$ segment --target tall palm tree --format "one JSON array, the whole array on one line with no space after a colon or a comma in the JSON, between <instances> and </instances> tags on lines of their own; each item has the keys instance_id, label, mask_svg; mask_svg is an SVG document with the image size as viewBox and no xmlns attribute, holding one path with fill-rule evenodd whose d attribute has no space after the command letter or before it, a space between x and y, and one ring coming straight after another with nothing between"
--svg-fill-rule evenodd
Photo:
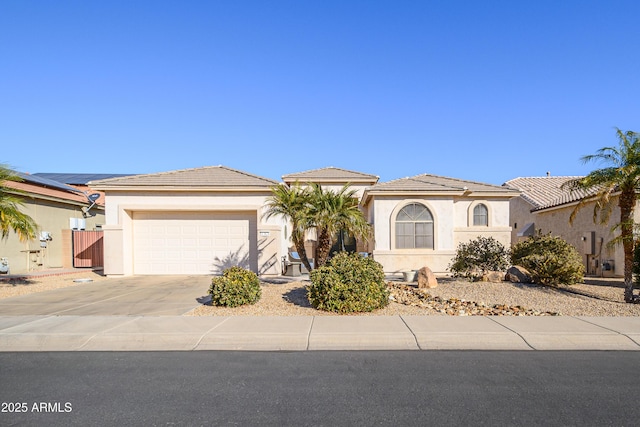
<instances>
[{"instance_id":1,"label":"tall palm tree","mask_svg":"<svg viewBox=\"0 0 640 427\"><path fill-rule=\"evenodd\" d=\"M329 258L331 248L334 244L337 236L340 232L350 234L365 239L369 236L370 226L360 210L356 190L350 189L347 183L340 191L324 190L319 184L311 184L310 197L311 202L309 214L317 234L317 244L315 258L315 263L317 267L323 266Z\"/></svg>"},{"instance_id":2,"label":"tall palm tree","mask_svg":"<svg viewBox=\"0 0 640 427\"><path fill-rule=\"evenodd\" d=\"M620 229L620 235L614 241L623 245L624 257L624 279L625 289L624 298L626 302L638 302L639 298L633 294L634 286L633 282L634 224L634 213L637 197L637 192L640 188L640 134L630 131L624 132L617 128L616 132L619 142L617 147L605 147L598 150L595 154L581 157L582 162L586 163L598 161L604 163L605 167L590 172L587 176L570 181L565 184L566 188L573 190L596 190L594 209L594 223L600 214L600 222L605 224L609 220L614 204L612 196L619 195L617 204L620 210L620 219L616 227ZM588 198L583 198L581 202L575 207L569 218L572 223L578 211L588 202Z\"/></svg>"},{"instance_id":3,"label":"tall palm tree","mask_svg":"<svg viewBox=\"0 0 640 427\"><path fill-rule=\"evenodd\" d=\"M302 262L309 272L313 269L308 259L304 244L306 231L311 227L310 220L308 215L309 197L309 191L297 185L290 187L283 185L277 185L272 188L272 195L266 201L266 210L263 216L267 218L275 216L280 216L290 221L292 226L291 237L293 243L299 255Z\"/></svg>"},{"instance_id":4,"label":"tall palm tree","mask_svg":"<svg viewBox=\"0 0 640 427\"><path fill-rule=\"evenodd\" d=\"M36 238L37 225L31 217L21 212L23 202L21 198L16 195L26 194L7 185L8 182L19 182L23 179L6 165L0 163L0 231L2 239L6 239L9 235L10 231L13 230L22 242Z\"/></svg>"}]
</instances>

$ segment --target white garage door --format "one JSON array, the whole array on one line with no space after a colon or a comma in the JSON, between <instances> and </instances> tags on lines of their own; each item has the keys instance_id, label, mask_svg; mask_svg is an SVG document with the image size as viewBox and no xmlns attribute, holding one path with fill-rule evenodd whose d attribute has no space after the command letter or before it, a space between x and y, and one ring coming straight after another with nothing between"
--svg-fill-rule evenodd
<instances>
[{"instance_id":1,"label":"white garage door","mask_svg":"<svg viewBox=\"0 0 640 427\"><path fill-rule=\"evenodd\" d=\"M250 232L252 224L255 224L255 216L248 213L211 213L189 212L133 212L133 238L134 274L218 274L230 266L239 265L247 268L251 268Z\"/></svg>"}]
</instances>

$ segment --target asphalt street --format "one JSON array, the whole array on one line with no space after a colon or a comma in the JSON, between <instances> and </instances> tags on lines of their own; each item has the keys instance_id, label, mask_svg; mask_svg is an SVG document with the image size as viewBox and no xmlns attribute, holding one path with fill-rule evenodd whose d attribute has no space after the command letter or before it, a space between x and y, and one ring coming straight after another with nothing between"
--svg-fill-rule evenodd
<instances>
[{"instance_id":1,"label":"asphalt street","mask_svg":"<svg viewBox=\"0 0 640 427\"><path fill-rule=\"evenodd\" d=\"M0 425L105 425L283 425L308 426L329 425L403 425L545 425L614 426L637 425L640 414L637 398L640 393L639 352L437 351L408 352L402 351L230 352L76 352L0 353Z\"/></svg>"}]
</instances>

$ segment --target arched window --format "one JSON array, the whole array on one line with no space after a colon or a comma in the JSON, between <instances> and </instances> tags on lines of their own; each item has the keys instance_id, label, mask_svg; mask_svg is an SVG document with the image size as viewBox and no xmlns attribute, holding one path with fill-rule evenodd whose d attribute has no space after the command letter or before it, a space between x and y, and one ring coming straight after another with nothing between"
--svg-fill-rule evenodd
<instances>
[{"instance_id":1,"label":"arched window","mask_svg":"<svg viewBox=\"0 0 640 427\"><path fill-rule=\"evenodd\" d=\"M488 209L486 205L482 204L479 204L474 207L473 214L473 226L488 226Z\"/></svg>"},{"instance_id":2,"label":"arched window","mask_svg":"<svg viewBox=\"0 0 640 427\"><path fill-rule=\"evenodd\" d=\"M399 249L422 248L433 249L434 245L434 226L433 217L431 213L423 204L413 203L402 208L396 217L395 226L395 246Z\"/></svg>"}]
</instances>

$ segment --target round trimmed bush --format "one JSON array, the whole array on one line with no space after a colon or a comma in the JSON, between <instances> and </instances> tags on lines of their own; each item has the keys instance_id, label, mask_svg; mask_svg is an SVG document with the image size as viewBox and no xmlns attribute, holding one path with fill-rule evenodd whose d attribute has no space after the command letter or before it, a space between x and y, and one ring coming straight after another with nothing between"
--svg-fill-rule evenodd
<instances>
[{"instance_id":1,"label":"round trimmed bush","mask_svg":"<svg viewBox=\"0 0 640 427\"><path fill-rule=\"evenodd\" d=\"M382 266L371 258L365 258L355 253L340 252L331 259L326 265L311 272L311 283L307 288L307 297L312 306L316 309L340 313L363 312L369 312L386 306L389 302L389 291L386 285Z\"/></svg>"},{"instance_id":2,"label":"round trimmed bush","mask_svg":"<svg viewBox=\"0 0 640 427\"><path fill-rule=\"evenodd\" d=\"M459 243L455 256L448 267L454 277L462 277L474 280L478 280L482 278L484 274L490 271L506 271L509 266L509 253L505 246L494 238L481 236L474 240L464 243Z\"/></svg>"},{"instance_id":3,"label":"round trimmed bush","mask_svg":"<svg viewBox=\"0 0 640 427\"><path fill-rule=\"evenodd\" d=\"M208 293L212 296L212 305L232 307L255 303L261 298L261 291L259 278L254 272L237 266L224 270L223 276L214 277Z\"/></svg>"},{"instance_id":4,"label":"round trimmed bush","mask_svg":"<svg viewBox=\"0 0 640 427\"><path fill-rule=\"evenodd\" d=\"M582 281L585 270L581 256L577 249L559 236L537 234L513 246L511 253L511 260L514 265L522 266L530 272L534 283L546 285L553 285L564 284L571 285Z\"/></svg>"}]
</instances>

